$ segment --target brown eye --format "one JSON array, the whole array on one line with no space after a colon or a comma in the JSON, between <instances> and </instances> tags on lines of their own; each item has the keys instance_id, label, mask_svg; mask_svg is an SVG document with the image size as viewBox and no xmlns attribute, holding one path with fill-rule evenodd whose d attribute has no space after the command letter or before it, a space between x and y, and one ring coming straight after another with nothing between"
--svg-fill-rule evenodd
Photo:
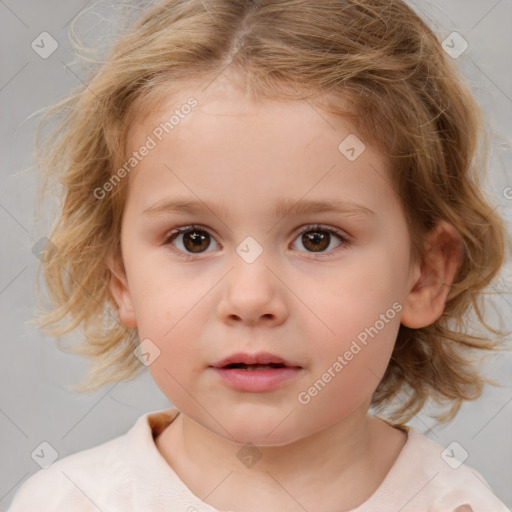
<instances>
[{"instance_id":1,"label":"brown eye","mask_svg":"<svg viewBox=\"0 0 512 512\"><path fill-rule=\"evenodd\" d=\"M329 245L331 236L330 233L318 231L310 231L302 234L302 242L308 250L317 251L324 251Z\"/></svg>"},{"instance_id":2,"label":"brown eye","mask_svg":"<svg viewBox=\"0 0 512 512\"><path fill-rule=\"evenodd\" d=\"M340 230L334 228L317 225L308 225L296 238L296 243L301 242L306 251L298 251L323 256L333 256L338 254L337 248L344 249L349 245L349 241ZM183 227L177 228L170 233L164 241L164 245L171 245L175 248L175 252L184 257L207 253L212 241L218 246L218 244L208 231L198 226L190 225ZM333 236L339 240L338 245L332 246Z\"/></svg>"},{"instance_id":3,"label":"brown eye","mask_svg":"<svg viewBox=\"0 0 512 512\"><path fill-rule=\"evenodd\" d=\"M186 232L183 237L183 244L186 249L191 252L201 252L206 249L209 245L209 236L206 232L202 231L195 230Z\"/></svg>"},{"instance_id":4,"label":"brown eye","mask_svg":"<svg viewBox=\"0 0 512 512\"><path fill-rule=\"evenodd\" d=\"M199 228L188 226L188 227L176 229L166 240L165 244L171 244L173 245L182 252L189 254L199 254L205 252L210 245L213 239L207 231Z\"/></svg>"},{"instance_id":5,"label":"brown eye","mask_svg":"<svg viewBox=\"0 0 512 512\"><path fill-rule=\"evenodd\" d=\"M305 252L314 253L327 256L335 255L338 251L334 250L343 245L342 249L348 245L348 241L341 231L334 228L326 227L319 225L310 225L300 233L297 239L308 250ZM330 247L333 241L333 236L341 241L336 246Z\"/></svg>"}]
</instances>

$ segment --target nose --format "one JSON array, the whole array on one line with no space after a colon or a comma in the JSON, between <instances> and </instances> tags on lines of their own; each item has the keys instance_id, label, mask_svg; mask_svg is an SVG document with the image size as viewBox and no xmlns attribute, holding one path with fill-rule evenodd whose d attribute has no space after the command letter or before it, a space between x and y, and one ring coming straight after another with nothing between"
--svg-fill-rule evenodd
<instances>
[{"instance_id":1,"label":"nose","mask_svg":"<svg viewBox=\"0 0 512 512\"><path fill-rule=\"evenodd\" d=\"M281 325L285 321L288 314L288 309L286 301L286 287L277 276L279 272L269 267L265 259L261 257L253 263L247 263L241 260L235 263L235 266L225 279L225 288L218 306L218 316L224 323L232 325L238 323L253 327L258 325L275 326Z\"/></svg>"}]
</instances>

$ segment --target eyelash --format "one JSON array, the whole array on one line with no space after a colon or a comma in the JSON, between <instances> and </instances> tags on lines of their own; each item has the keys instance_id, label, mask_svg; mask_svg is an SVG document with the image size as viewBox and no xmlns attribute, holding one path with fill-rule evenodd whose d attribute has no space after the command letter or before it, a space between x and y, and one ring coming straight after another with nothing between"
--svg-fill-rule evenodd
<instances>
[{"instance_id":1,"label":"eyelash","mask_svg":"<svg viewBox=\"0 0 512 512\"><path fill-rule=\"evenodd\" d=\"M340 238L341 244L330 251L317 253L311 252L308 254L317 255L321 258L335 256L340 250L344 250L349 244L349 240L343 232L335 228L318 224L310 224L312 225L307 225L295 236L294 240L306 232L315 231L327 232ZM175 238L182 234L193 231L203 231L211 235L207 229L199 225L188 225L186 226L178 227L171 231L165 238L163 245L167 246L179 256L189 260L205 253L186 253L174 247L171 242L175 240Z\"/></svg>"}]
</instances>

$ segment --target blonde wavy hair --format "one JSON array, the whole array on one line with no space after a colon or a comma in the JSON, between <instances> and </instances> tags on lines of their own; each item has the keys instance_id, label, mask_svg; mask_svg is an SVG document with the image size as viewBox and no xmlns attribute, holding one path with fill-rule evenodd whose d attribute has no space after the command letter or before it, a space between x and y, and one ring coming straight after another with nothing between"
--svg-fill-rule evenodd
<instances>
[{"instance_id":1,"label":"blonde wavy hair","mask_svg":"<svg viewBox=\"0 0 512 512\"><path fill-rule=\"evenodd\" d=\"M58 337L80 326L84 339L63 350L84 355L93 361L88 374L74 391L92 391L110 382L133 378L144 368L133 353L138 344L137 331L121 324L109 288L111 275L106 262L110 254L120 255L120 228L128 179L120 181L105 199L97 200L94 191L108 181L126 158L126 134L135 116L152 110L169 86L178 88L190 79L210 82L223 72L242 82L254 98L305 99L351 121L359 137L376 145L389 160L394 188L402 203L411 236L413 258L421 257L423 237L442 219L452 224L461 234L465 250L442 316L433 324L417 330L401 325L390 363L372 398L372 406L396 422L405 423L432 399L444 409L435 417L440 421L451 421L464 401L479 397L485 383L497 384L481 375L478 355L503 349L502 332L485 323L483 297L503 263L506 244L505 226L484 194L480 174L486 171L488 137L482 111L431 28L401 0L207 0L168 0L150 6L119 35L103 62L98 62L83 86L46 111L36 137L36 162L41 172L40 203L49 195L59 198L59 213L51 230L45 258L41 263L48 295L34 322L47 333ZM468 319L472 312L492 335L468 331ZM42 138L40 133L50 120L58 123ZM398 405L397 394L406 396Z\"/></svg>"}]
</instances>

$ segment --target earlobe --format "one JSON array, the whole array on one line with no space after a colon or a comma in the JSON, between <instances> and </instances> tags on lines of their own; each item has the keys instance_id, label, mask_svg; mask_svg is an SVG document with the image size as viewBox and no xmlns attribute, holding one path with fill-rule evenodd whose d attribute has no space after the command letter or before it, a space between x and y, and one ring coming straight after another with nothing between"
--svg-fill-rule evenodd
<instances>
[{"instance_id":1,"label":"earlobe","mask_svg":"<svg viewBox=\"0 0 512 512\"><path fill-rule=\"evenodd\" d=\"M120 319L124 325L130 328L136 328L137 324L132 300L128 284L126 273L121 255L114 256L111 252L107 258L107 267L110 271L111 275L109 284L109 288L113 299L116 305Z\"/></svg>"},{"instance_id":2,"label":"earlobe","mask_svg":"<svg viewBox=\"0 0 512 512\"><path fill-rule=\"evenodd\" d=\"M443 313L448 295L462 258L463 252L463 246L462 237L454 227L445 221L441 221L426 237L422 261L417 264L414 274L416 278L404 303L401 320L402 325L411 328L421 328L433 324Z\"/></svg>"}]
</instances>

